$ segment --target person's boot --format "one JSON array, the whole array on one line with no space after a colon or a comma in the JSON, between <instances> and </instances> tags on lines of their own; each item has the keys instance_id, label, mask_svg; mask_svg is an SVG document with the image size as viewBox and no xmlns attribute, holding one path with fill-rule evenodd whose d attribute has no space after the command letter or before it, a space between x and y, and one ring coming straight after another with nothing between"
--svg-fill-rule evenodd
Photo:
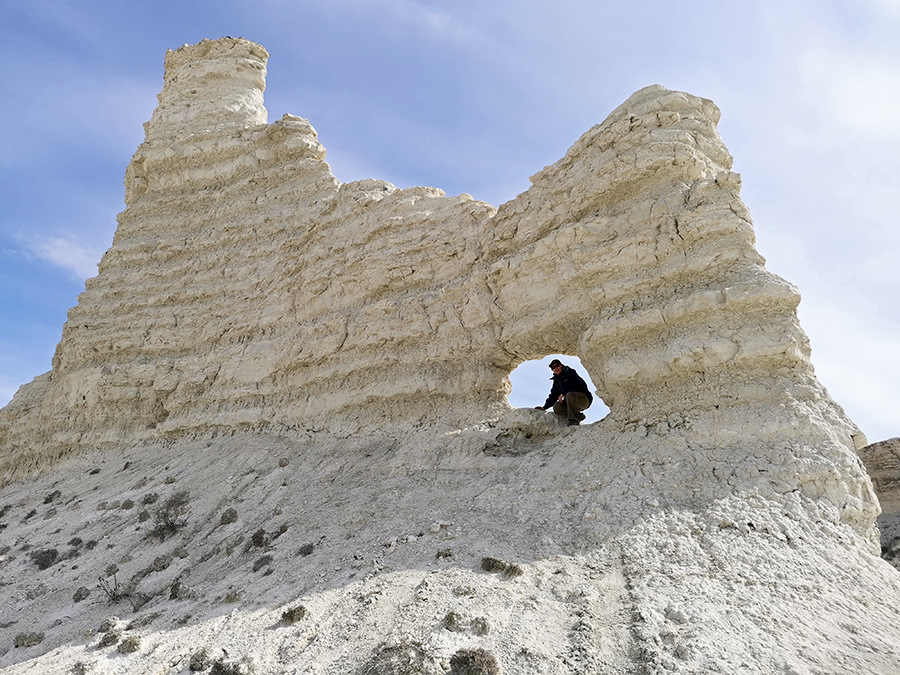
<instances>
[{"instance_id":1,"label":"person's boot","mask_svg":"<svg viewBox=\"0 0 900 675\"><path fill-rule=\"evenodd\" d=\"M580 425L580 421L576 419L568 419L567 421L567 425L570 426L576 426Z\"/></svg>"}]
</instances>

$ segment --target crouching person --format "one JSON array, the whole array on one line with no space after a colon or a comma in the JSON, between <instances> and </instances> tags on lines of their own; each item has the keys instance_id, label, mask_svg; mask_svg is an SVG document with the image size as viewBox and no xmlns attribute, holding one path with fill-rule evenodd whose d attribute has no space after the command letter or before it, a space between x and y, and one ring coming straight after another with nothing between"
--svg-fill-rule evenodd
<instances>
[{"instance_id":1,"label":"crouching person","mask_svg":"<svg viewBox=\"0 0 900 675\"><path fill-rule=\"evenodd\" d=\"M578 425L586 418L582 411L588 409L592 403L593 398L585 381L579 376L575 370L561 363L558 359L554 359L549 365L553 373L552 379L553 383L549 394L543 406L536 406L536 409L545 410L552 406L555 413L566 419L568 425Z\"/></svg>"}]
</instances>

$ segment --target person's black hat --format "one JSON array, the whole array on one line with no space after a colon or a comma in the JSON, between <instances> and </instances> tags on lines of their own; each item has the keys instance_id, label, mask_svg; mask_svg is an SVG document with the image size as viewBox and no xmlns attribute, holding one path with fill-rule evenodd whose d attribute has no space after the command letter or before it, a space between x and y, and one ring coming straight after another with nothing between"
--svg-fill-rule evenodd
<instances>
[{"instance_id":1,"label":"person's black hat","mask_svg":"<svg viewBox=\"0 0 900 675\"><path fill-rule=\"evenodd\" d=\"M558 359L554 359L548 366L552 369L558 366L562 366L563 365Z\"/></svg>"}]
</instances>

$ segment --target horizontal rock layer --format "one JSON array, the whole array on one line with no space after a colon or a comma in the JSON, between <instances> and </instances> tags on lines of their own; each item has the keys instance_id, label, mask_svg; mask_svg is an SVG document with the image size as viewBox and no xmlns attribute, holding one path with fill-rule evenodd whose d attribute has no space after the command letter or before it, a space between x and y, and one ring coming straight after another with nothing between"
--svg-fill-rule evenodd
<instances>
[{"instance_id":1,"label":"horizontal rock layer","mask_svg":"<svg viewBox=\"0 0 900 675\"><path fill-rule=\"evenodd\" d=\"M14 516L17 552L0 560L23 579L25 565L46 563L64 533L94 579L111 562L70 542L115 535L123 544L115 565L131 564L129 593L151 594L149 653L106 663L108 672L164 662L185 670L188 646L222 635L248 653L264 642L260 668L285 668L303 658L322 673L380 672L378 663L408 649L424 671L452 669L458 650L481 643L511 672L833 672L895 672L900 658L890 642L897 609L876 599L897 577L877 555L877 500L856 451L866 440L814 377L807 340L796 319L797 290L764 269L730 157L715 128L720 112L710 101L655 86L642 89L576 142L561 160L533 176L531 189L499 207L425 187L401 189L378 179L342 184L333 176L312 125L292 115L268 125L262 97L267 53L258 44L227 38L169 52L160 103L126 172L126 202L113 243L67 320L50 372L23 387L0 413L0 469L9 503L25 509L37 491L66 488L70 530L38 526L35 508ZM205 496L166 567L204 597L169 589L170 600L190 602L197 618L181 632L152 581L142 520L86 516L87 487L131 507L163 470ZM272 552L255 559L253 574L275 564L291 571L260 587L264 612L216 621L214 614L248 572L229 556L244 543L207 524L239 494L252 529L288 512L328 541L332 555L305 569ZM552 352L578 355L611 412L591 428L559 430L541 411L510 409L508 375L517 364ZM427 511L439 535L458 538L452 564L423 547L394 561L390 577L364 574L358 560L381 560L380 548L427 539L420 520ZM77 579L57 566L52 591L12 586L1 600L38 624ZM1 652L6 665L60 647L34 666L83 658L78 629L50 622L44 646L22 633L32 652ZM472 572L480 553L518 560L519 586L498 584ZM282 639L264 626L300 597L317 621ZM293 468L252 485L273 452ZM465 633L493 614L495 637ZM382 593L382 608L360 618L359 607ZM94 481L83 461L103 461L103 477ZM109 468L118 456L126 488ZM194 555L187 549L209 545L217 553Z\"/></svg>"}]
</instances>

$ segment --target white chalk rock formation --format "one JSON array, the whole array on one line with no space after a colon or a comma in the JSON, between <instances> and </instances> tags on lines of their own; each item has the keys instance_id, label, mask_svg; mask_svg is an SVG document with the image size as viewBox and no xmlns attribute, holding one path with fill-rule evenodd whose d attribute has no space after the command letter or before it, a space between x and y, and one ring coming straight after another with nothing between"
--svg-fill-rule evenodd
<instances>
[{"instance_id":1,"label":"white chalk rock formation","mask_svg":"<svg viewBox=\"0 0 900 675\"><path fill-rule=\"evenodd\" d=\"M14 575L40 568L42 589L0 588L23 623L0 628L0 666L22 662L10 672L91 666L98 672L188 672L190 656L222 647L260 672L339 673L462 672L467 659L493 673L671 672L896 673L900 654L897 572L878 557L878 503L856 451L866 441L814 377L807 340L796 319L797 290L764 269L729 154L715 130L720 112L711 101L654 86L642 89L577 141L564 158L533 176L531 188L500 208L432 188L399 189L379 179L342 184L333 176L310 122L290 115L268 125L262 98L267 52L252 42L227 38L169 52L160 103L126 172L126 204L111 248L70 314L50 372L21 389L0 415L0 460L12 543L0 563ZM578 355L612 412L588 428L562 429L536 410L511 410L506 400L510 370L525 360L559 352ZM101 661L83 625L99 625L107 601L133 601L142 649ZM102 578L113 561L129 579L121 594L107 584L100 602L70 605L79 577ZM193 514L147 510L144 520L123 505L174 491L173 484L190 489ZM71 544L80 569L21 552L23 544L61 555L63 537L115 546L115 555ZM59 528L60 508L38 519L41 493L73 516ZM271 626L300 600L305 608L276 631ZM239 526L219 513L231 505L243 512ZM41 641L21 631L25 621L42 626ZM222 602L243 602L223 621ZM67 621L45 620L65 609Z\"/></svg>"}]
</instances>

